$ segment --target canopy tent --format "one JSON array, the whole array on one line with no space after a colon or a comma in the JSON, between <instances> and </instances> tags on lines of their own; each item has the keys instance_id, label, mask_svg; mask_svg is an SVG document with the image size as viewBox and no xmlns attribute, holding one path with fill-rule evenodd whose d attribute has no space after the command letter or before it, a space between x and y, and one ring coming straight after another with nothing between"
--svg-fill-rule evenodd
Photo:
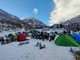
<instances>
[{"instance_id":1,"label":"canopy tent","mask_svg":"<svg viewBox=\"0 0 80 60\"><path fill-rule=\"evenodd\" d=\"M61 46L70 46L79 47L80 46L75 39L74 40L71 36L64 34L62 35L61 35L55 40L55 44Z\"/></svg>"},{"instance_id":2,"label":"canopy tent","mask_svg":"<svg viewBox=\"0 0 80 60\"><path fill-rule=\"evenodd\" d=\"M71 35L80 45L80 34L71 34Z\"/></svg>"}]
</instances>

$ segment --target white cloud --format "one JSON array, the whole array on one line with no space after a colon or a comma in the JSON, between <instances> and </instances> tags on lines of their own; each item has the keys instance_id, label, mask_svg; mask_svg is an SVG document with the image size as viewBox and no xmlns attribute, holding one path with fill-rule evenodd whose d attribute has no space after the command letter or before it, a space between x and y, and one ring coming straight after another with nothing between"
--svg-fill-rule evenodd
<instances>
[{"instance_id":1,"label":"white cloud","mask_svg":"<svg viewBox=\"0 0 80 60\"><path fill-rule=\"evenodd\" d=\"M21 19L22 20L26 18L24 17L23 17L19 19Z\"/></svg>"},{"instance_id":2,"label":"white cloud","mask_svg":"<svg viewBox=\"0 0 80 60\"><path fill-rule=\"evenodd\" d=\"M35 7L33 11L36 15L38 13L38 9L36 8Z\"/></svg>"},{"instance_id":3,"label":"white cloud","mask_svg":"<svg viewBox=\"0 0 80 60\"><path fill-rule=\"evenodd\" d=\"M60 22L65 21L74 17L78 15L80 15L80 0L53 0L53 1L55 4L55 10L54 10L51 12L50 21L49 20L50 25L55 23L59 23Z\"/></svg>"}]
</instances>

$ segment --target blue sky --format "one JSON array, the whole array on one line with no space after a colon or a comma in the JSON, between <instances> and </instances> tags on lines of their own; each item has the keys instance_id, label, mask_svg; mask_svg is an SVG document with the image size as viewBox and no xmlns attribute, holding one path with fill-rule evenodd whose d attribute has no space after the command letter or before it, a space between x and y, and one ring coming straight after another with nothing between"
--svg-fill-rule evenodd
<instances>
[{"instance_id":1,"label":"blue sky","mask_svg":"<svg viewBox=\"0 0 80 60\"><path fill-rule=\"evenodd\" d=\"M46 24L49 24L49 20L51 19L49 19L51 11L52 11L54 7L53 0L0 0L0 9L2 9L7 12L16 16L20 18L24 18L33 17L38 18L36 19L40 20ZM35 8L36 10L37 8L37 14L36 14L33 12Z\"/></svg>"}]
</instances>

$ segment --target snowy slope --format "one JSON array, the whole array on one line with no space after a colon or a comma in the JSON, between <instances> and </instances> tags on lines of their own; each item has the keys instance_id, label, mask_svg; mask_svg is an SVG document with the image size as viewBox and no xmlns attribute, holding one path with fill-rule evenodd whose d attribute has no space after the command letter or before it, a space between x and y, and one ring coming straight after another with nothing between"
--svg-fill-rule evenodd
<instances>
[{"instance_id":1,"label":"snowy slope","mask_svg":"<svg viewBox=\"0 0 80 60\"><path fill-rule=\"evenodd\" d=\"M1 46L0 44L0 60L75 60L73 56L69 51L70 47L63 47L57 46L52 42L54 41L51 42L38 40L32 39L29 40L30 43L25 45L19 46L18 47L19 42L16 42L5 45L3 45ZM41 43L46 45L46 48L40 50L39 47L35 47L34 44L35 46L37 42L41 42Z\"/></svg>"},{"instance_id":2,"label":"snowy slope","mask_svg":"<svg viewBox=\"0 0 80 60\"><path fill-rule=\"evenodd\" d=\"M27 28L31 28L31 26L23 21L19 18L18 17L7 12L1 9L0 10L0 31L3 31L14 30L22 28L29 29Z\"/></svg>"},{"instance_id":3,"label":"snowy slope","mask_svg":"<svg viewBox=\"0 0 80 60\"><path fill-rule=\"evenodd\" d=\"M33 17L29 17L31 18L25 18L21 20L30 25L31 25L31 26L36 28L41 27L45 27L46 25L44 23L37 19Z\"/></svg>"}]
</instances>

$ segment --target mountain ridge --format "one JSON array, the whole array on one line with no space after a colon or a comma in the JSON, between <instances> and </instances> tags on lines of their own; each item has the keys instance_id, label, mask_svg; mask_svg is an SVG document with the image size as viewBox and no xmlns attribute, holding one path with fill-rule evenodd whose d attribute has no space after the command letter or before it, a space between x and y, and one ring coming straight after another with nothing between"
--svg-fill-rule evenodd
<instances>
[{"instance_id":1,"label":"mountain ridge","mask_svg":"<svg viewBox=\"0 0 80 60\"><path fill-rule=\"evenodd\" d=\"M31 17L31 19L27 18L28 19L30 20L29 23L22 20L18 17L8 13L1 9L0 9L0 27L2 30L9 30L11 28L12 30L17 28L23 28L24 27L26 29L36 28L37 27L37 25L39 26L40 25L40 26L43 26L44 25L45 26L45 24L43 22L39 21L36 18ZM32 20L36 21L36 25L35 25L35 22L32 22ZM36 26L36 27L34 27L34 25ZM32 23L31 25L30 23ZM33 26L32 24L34 24ZM30 22L31 21L31 22Z\"/></svg>"}]
</instances>

